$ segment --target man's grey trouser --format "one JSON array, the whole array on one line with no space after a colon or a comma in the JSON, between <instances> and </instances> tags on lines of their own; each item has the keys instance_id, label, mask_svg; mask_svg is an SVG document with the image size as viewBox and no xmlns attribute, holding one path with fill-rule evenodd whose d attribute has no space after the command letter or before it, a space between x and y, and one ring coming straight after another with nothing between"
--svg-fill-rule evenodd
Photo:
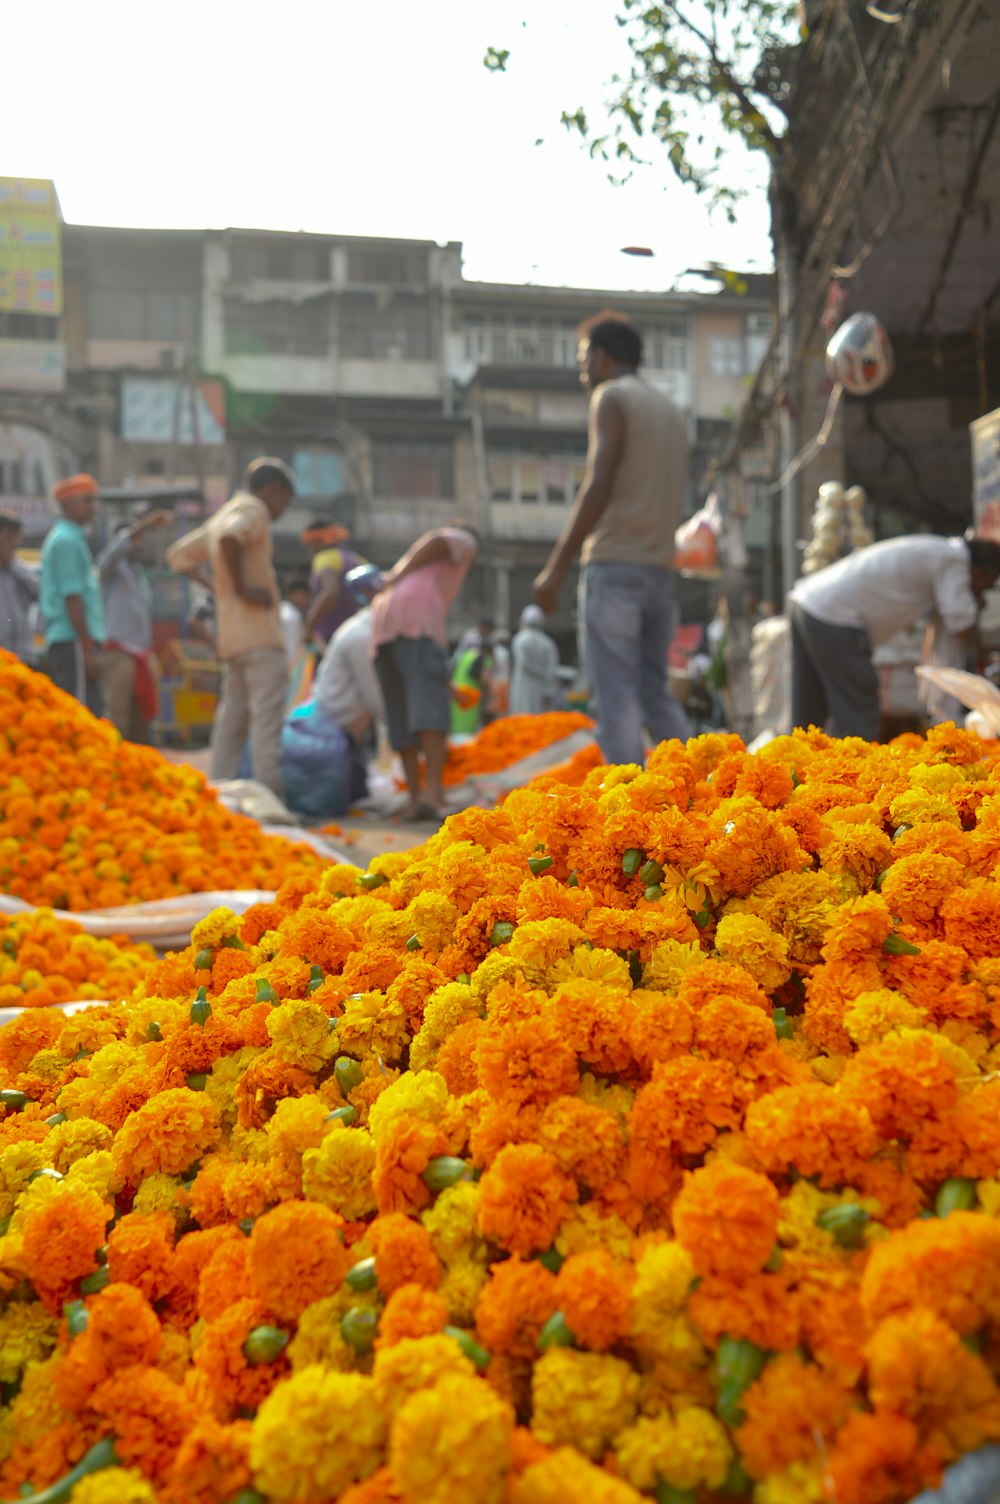
<instances>
[{"instance_id":1,"label":"man's grey trouser","mask_svg":"<svg viewBox=\"0 0 1000 1504\"><path fill-rule=\"evenodd\" d=\"M837 737L854 736L877 741L882 727L878 676L872 661L872 647L867 633L861 628L831 625L812 616L795 601L789 603L792 670L792 722L795 727L816 726Z\"/></svg>"},{"instance_id":2,"label":"man's grey trouser","mask_svg":"<svg viewBox=\"0 0 1000 1504\"><path fill-rule=\"evenodd\" d=\"M289 665L285 649L265 647L251 650L225 661L222 666L220 699L212 735L211 778L216 781L238 778L245 745L249 739L254 778L281 796L281 736L289 684Z\"/></svg>"}]
</instances>

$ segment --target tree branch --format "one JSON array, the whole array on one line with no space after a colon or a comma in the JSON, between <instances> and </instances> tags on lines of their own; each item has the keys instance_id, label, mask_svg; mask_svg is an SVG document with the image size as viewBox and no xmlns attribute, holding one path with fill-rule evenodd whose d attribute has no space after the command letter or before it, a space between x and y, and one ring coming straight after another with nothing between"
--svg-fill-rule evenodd
<instances>
[{"instance_id":1,"label":"tree branch","mask_svg":"<svg viewBox=\"0 0 1000 1504\"><path fill-rule=\"evenodd\" d=\"M674 0L665 0L665 9L671 13L679 24L686 29L704 45L713 64L727 88L739 102L747 116L751 116L760 124L756 127L772 148L778 149L781 138L775 134L743 85L735 77L730 66L722 59L712 38L684 15ZM768 96L769 103L776 103Z\"/></svg>"}]
</instances>

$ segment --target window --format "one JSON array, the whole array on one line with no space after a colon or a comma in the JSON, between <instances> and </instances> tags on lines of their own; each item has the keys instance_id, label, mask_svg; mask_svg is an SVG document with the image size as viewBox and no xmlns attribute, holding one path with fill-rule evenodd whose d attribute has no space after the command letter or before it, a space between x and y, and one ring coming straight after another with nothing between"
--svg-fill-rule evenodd
<instances>
[{"instance_id":1,"label":"window","mask_svg":"<svg viewBox=\"0 0 1000 1504\"><path fill-rule=\"evenodd\" d=\"M373 443L373 485L376 496L391 499L449 499L454 496L453 447L451 441L376 438Z\"/></svg>"},{"instance_id":2,"label":"window","mask_svg":"<svg viewBox=\"0 0 1000 1504\"><path fill-rule=\"evenodd\" d=\"M345 357L373 359L426 360L433 358L434 348L429 301L420 295L390 294L387 302L375 295L350 295L340 301L340 350Z\"/></svg>"},{"instance_id":3,"label":"window","mask_svg":"<svg viewBox=\"0 0 1000 1504\"><path fill-rule=\"evenodd\" d=\"M467 315L463 322L465 359L480 365L525 365L575 367L578 338L575 325L555 323L550 319L499 315Z\"/></svg>"},{"instance_id":4,"label":"window","mask_svg":"<svg viewBox=\"0 0 1000 1504\"><path fill-rule=\"evenodd\" d=\"M296 449L293 453L292 463L297 495L303 498L338 496L343 492L341 455L333 450L311 449Z\"/></svg>"},{"instance_id":5,"label":"window","mask_svg":"<svg viewBox=\"0 0 1000 1504\"><path fill-rule=\"evenodd\" d=\"M688 343L686 323L683 319L672 319L643 331L644 364L652 369L668 371L684 371L688 366Z\"/></svg>"},{"instance_id":6,"label":"window","mask_svg":"<svg viewBox=\"0 0 1000 1504\"><path fill-rule=\"evenodd\" d=\"M194 293L160 290L141 291L122 287L114 289L91 286L87 293L87 336L93 339L146 340L192 345L196 343L198 324L198 297Z\"/></svg>"},{"instance_id":7,"label":"window","mask_svg":"<svg viewBox=\"0 0 1000 1504\"><path fill-rule=\"evenodd\" d=\"M427 281L427 253L416 251L355 249L348 251L348 280L352 283L366 285L421 285Z\"/></svg>"},{"instance_id":8,"label":"window","mask_svg":"<svg viewBox=\"0 0 1000 1504\"><path fill-rule=\"evenodd\" d=\"M325 246L306 242L252 240L233 242L230 253L231 277L238 281L257 279L291 281L329 281L329 252Z\"/></svg>"},{"instance_id":9,"label":"window","mask_svg":"<svg viewBox=\"0 0 1000 1504\"><path fill-rule=\"evenodd\" d=\"M710 375L717 377L742 377L746 370L743 341L740 336L711 336L709 340L709 359Z\"/></svg>"},{"instance_id":10,"label":"window","mask_svg":"<svg viewBox=\"0 0 1000 1504\"><path fill-rule=\"evenodd\" d=\"M748 371L755 372L768 353L772 341L773 321L771 314L752 314L747 317L747 328L746 350Z\"/></svg>"},{"instance_id":11,"label":"window","mask_svg":"<svg viewBox=\"0 0 1000 1504\"><path fill-rule=\"evenodd\" d=\"M225 303L224 317L225 349L227 354L237 355L282 354L311 357L326 356L330 351L328 305L322 300L297 303L274 300L258 303L230 300Z\"/></svg>"},{"instance_id":12,"label":"window","mask_svg":"<svg viewBox=\"0 0 1000 1504\"><path fill-rule=\"evenodd\" d=\"M586 441L541 439L490 440L487 455L487 465L491 496L494 501L508 501L530 504L566 505L572 501L583 479L585 469Z\"/></svg>"}]
</instances>

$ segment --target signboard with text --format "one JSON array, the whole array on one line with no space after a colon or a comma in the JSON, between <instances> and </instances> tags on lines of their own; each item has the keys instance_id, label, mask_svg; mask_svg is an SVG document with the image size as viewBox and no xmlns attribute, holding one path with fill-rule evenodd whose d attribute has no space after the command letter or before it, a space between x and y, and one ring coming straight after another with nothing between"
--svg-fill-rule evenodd
<instances>
[{"instance_id":1,"label":"signboard with text","mask_svg":"<svg viewBox=\"0 0 1000 1504\"><path fill-rule=\"evenodd\" d=\"M9 391L33 393L62 391L65 387L66 367L66 345L60 340L0 339L0 391Z\"/></svg>"},{"instance_id":2,"label":"signboard with text","mask_svg":"<svg viewBox=\"0 0 1000 1504\"><path fill-rule=\"evenodd\" d=\"M973 512L977 532L987 537L1000 540L1000 408L970 424L972 448Z\"/></svg>"},{"instance_id":3,"label":"signboard with text","mask_svg":"<svg viewBox=\"0 0 1000 1504\"><path fill-rule=\"evenodd\" d=\"M50 180L0 177L0 311L60 316L63 308L61 260L61 215L54 185Z\"/></svg>"}]
</instances>

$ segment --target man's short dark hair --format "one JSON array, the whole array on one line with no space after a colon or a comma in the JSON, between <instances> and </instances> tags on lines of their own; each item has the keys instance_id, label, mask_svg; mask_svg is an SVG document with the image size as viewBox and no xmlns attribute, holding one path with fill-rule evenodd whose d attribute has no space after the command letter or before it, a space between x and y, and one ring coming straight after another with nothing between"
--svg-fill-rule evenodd
<instances>
[{"instance_id":1,"label":"man's short dark hair","mask_svg":"<svg viewBox=\"0 0 1000 1504\"><path fill-rule=\"evenodd\" d=\"M277 484L288 490L289 494L294 496L296 491L294 475L290 467L277 457L262 457L254 460L248 465L244 478L244 486L251 494L258 495L270 486Z\"/></svg>"},{"instance_id":2,"label":"man's short dark hair","mask_svg":"<svg viewBox=\"0 0 1000 1504\"><path fill-rule=\"evenodd\" d=\"M22 522L16 517L4 512L0 512L0 532L22 532Z\"/></svg>"},{"instance_id":3,"label":"man's short dark hair","mask_svg":"<svg viewBox=\"0 0 1000 1504\"><path fill-rule=\"evenodd\" d=\"M579 338L587 340L593 345L603 350L615 360L631 368L639 367L642 357L642 339L637 329L623 316L608 310L581 324L578 330Z\"/></svg>"},{"instance_id":4,"label":"man's short dark hair","mask_svg":"<svg viewBox=\"0 0 1000 1504\"><path fill-rule=\"evenodd\" d=\"M1000 577L1000 542L973 534L967 541L970 557L971 568L980 569L996 577Z\"/></svg>"}]
</instances>

